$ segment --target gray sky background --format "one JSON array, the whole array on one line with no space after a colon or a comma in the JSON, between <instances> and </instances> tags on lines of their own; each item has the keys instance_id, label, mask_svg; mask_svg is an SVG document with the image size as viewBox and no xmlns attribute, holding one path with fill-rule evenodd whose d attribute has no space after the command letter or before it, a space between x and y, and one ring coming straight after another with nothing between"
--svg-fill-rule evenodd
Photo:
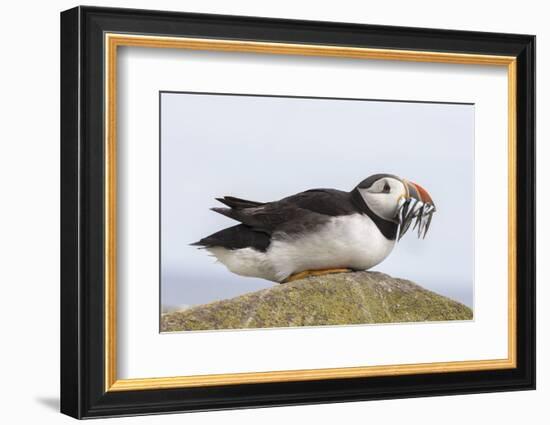
<instances>
[{"instance_id":1,"label":"gray sky background","mask_svg":"<svg viewBox=\"0 0 550 425\"><path fill-rule=\"evenodd\" d=\"M438 209L425 240L419 240L411 230L395 248L391 255L375 269L397 277L409 279L429 289L473 306L474 105L313 99L162 93L161 98L161 301L163 306L195 305L232 297L274 285L268 281L234 275L203 251L188 244L236 223L208 209L218 204L213 198L228 195L259 201L275 200L307 189L324 187L350 191L359 181L375 173L388 172L419 183L429 191Z\"/></svg>"}]
</instances>

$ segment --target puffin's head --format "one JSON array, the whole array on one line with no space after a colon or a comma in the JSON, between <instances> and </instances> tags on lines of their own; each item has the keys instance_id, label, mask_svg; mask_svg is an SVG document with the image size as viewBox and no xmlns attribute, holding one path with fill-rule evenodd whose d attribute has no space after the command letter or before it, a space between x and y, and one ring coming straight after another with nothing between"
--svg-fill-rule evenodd
<instances>
[{"instance_id":1,"label":"puffin's head","mask_svg":"<svg viewBox=\"0 0 550 425\"><path fill-rule=\"evenodd\" d=\"M417 184L390 174L375 174L365 179L356 186L352 192L355 198L363 201L365 207L381 219L399 224L398 234L400 238L405 234L413 220L416 218L415 229L418 225L418 237L426 235L433 214L436 210L435 205L430 195L424 188Z\"/></svg>"}]
</instances>

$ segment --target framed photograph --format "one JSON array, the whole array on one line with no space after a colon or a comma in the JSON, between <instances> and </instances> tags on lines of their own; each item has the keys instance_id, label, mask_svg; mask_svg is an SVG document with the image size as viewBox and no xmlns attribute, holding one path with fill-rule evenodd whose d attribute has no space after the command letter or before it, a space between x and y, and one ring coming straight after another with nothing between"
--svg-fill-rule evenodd
<instances>
[{"instance_id":1,"label":"framed photograph","mask_svg":"<svg viewBox=\"0 0 550 425\"><path fill-rule=\"evenodd\" d=\"M61 13L61 250L61 412L81 418L531 389L535 389L535 109L535 36L88 7L78 7Z\"/></svg>"}]
</instances>

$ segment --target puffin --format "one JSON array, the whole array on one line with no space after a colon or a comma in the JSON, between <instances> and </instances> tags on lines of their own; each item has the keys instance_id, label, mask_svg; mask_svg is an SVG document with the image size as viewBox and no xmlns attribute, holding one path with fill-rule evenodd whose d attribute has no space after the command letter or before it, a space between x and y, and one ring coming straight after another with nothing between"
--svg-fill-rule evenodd
<instances>
[{"instance_id":1,"label":"puffin","mask_svg":"<svg viewBox=\"0 0 550 425\"><path fill-rule=\"evenodd\" d=\"M212 234L190 244L206 250L230 271L241 276L260 278L279 283L284 283L311 276L371 269L386 259L413 222L419 238L425 237L436 209L430 194L420 185L391 174L373 174L362 181L349 192L335 189L311 189L271 202L257 202L230 196L215 199L226 206L210 209L240 223Z\"/></svg>"}]
</instances>

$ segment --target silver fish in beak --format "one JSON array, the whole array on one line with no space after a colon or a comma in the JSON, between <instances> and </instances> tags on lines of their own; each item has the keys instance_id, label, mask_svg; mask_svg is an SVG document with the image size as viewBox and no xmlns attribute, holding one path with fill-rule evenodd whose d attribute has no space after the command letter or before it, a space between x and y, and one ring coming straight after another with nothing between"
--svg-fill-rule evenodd
<instances>
[{"instance_id":1,"label":"silver fish in beak","mask_svg":"<svg viewBox=\"0 0 550 425\"><path fill-rule=\"evenodd\" d=\"M413 230L417 228L418 238L425 238L427 232L430 226L433 214L436 210L435 205L430 195L422 186L404 179L403 180L407 192L405 196L400 198L397 211L396 219L398 223L398 240L400 240L409 229L414 220Z\"/></svg>"}]
</instances>

